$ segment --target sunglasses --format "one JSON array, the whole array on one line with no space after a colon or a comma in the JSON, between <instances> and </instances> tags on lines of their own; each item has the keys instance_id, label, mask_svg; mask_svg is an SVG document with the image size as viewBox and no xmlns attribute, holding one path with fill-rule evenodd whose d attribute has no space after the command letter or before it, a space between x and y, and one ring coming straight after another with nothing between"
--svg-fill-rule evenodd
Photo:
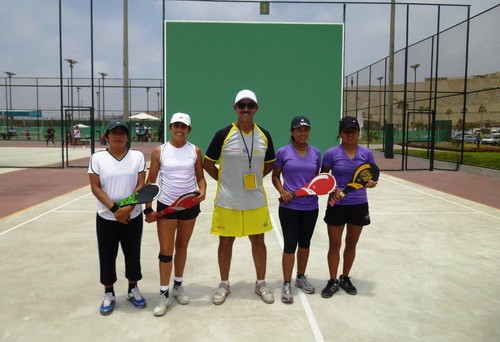
<instances>
[{"instance_id":1,"label":"sunglasses","mask_svg":"<svg viewBox=\"0 0 500 342\"><path fill-rule=\"evenodd\" d=\"M238 102L237 104L237 108L240 109L245 109L245 106L248 109L255 109L257 105L253 102L243 103L245 102Z\"/></svg>"}]
</instances>

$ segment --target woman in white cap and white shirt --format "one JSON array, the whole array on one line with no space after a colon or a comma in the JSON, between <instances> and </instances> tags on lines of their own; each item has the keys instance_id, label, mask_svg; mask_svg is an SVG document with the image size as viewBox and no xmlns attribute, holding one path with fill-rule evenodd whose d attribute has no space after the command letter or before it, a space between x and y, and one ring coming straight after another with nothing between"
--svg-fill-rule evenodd
<instances>
[{"instance_id":1,"label":"woman in white cap and white shirt","mask_svg":"<svg viewBox=\"0 0 500 342\"><path fill-rule=\"evenodd\" d=\"M191 124L190 115L183 113L175 113L172 117L169 128L171 133L171 139L165 143L155 148L152 154L147 183L155 183L159 174L159 185L161 190L157 202L157 211L161 211L174 202L177 198L186 193L196 191L201 194L194 199L200 202L205 199L206 185L202 163L202 153L198 147L187 141L187 137L191 131ZM144 212L148 223L156 221L160 247L159 258L160 280L160 291L157 305L154 310L154 316L163 316L171 302L171 294L175 297L178 303L184 305L189 303L189 298L185 293L182 285L184 269L187 257L187 250L197 217L200 212L200 205L198 204L191 208L169 214L164 218L156 219L151 203L147 203ZM174 283L171 293L169 283L172 271L172 260L174 264Z\"/></svg>"}]
</instances>

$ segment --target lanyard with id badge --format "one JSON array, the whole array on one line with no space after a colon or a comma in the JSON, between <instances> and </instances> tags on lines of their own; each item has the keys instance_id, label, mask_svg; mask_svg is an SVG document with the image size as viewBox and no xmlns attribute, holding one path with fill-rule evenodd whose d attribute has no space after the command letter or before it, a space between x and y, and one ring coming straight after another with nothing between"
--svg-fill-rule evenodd
<instances>
[{"instance_id":1,"label":"lanyard with id badge","mask_svg":"<svg viewBox=\"0 0 500 342\"><path fill-rule=\"evenodd\" d=\"M255 190L257 187L257 183L256 174L251 172L251 164L253 156L254 140L254 130L252 127L252 142L250 151L250 153L242 132L238 125L238 128L242 139L245 146L245 149L248 157L249 165L249 171L243 175L243 179L244 189L247 190Z\"/></svg>"}]
</instances>

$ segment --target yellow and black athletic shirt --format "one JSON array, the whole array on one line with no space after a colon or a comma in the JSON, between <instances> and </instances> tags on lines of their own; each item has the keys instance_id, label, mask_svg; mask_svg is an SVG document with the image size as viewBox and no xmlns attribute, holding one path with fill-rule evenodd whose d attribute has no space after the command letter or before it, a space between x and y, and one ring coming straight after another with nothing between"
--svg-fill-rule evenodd
<instances>
[{"instance_id":1,"label":"yellow and black athletic shirt","mask_svg":"<svg viewBox=\"0 0 500 342\"><path fill-rule=\"evenodd\" d=\"M216 133L207 150L205 157L214 162L219 161L219 169L218 186L214 205L225 208L240 210L255 209L267 205L267 201L265 191L262 185L264 164L274 162L276 158L273 143L270 134L263 128L255 124L252 131L247 134L241 131L235 123L223 128ZM245 174L255 174L256 178L256 188L252 190L245 190L243 178Z\"/></svg>"}]
</instances>

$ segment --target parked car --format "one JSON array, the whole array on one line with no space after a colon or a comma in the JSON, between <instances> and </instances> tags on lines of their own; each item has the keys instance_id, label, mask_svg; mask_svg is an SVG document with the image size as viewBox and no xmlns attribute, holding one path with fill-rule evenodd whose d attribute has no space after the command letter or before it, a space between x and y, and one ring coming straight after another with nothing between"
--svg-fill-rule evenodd
<instances>
[{"instance_id":1,"label":"parked car","mask_svg":"<svg viewBox=\"0 0 500 342\"><path fill-rule=\"evenodd\" d=\"M475 137L469 134L457 134L459 135L455 135L452 140L459 141L461 141L463 136L464 143L474 143L475 141Z\"/></svg>"},{"instance_id":2,"label":"parked car","mask_svg":"<svg viewBox=\"0 0 500 342\"><path fill-rule=\"evenodd\" d=\"M493 134L491 135L486 137L482 139L481 143L486 145L490 145L495 146L500 145L500 134Z\"/></svg>"}]
</instances>

